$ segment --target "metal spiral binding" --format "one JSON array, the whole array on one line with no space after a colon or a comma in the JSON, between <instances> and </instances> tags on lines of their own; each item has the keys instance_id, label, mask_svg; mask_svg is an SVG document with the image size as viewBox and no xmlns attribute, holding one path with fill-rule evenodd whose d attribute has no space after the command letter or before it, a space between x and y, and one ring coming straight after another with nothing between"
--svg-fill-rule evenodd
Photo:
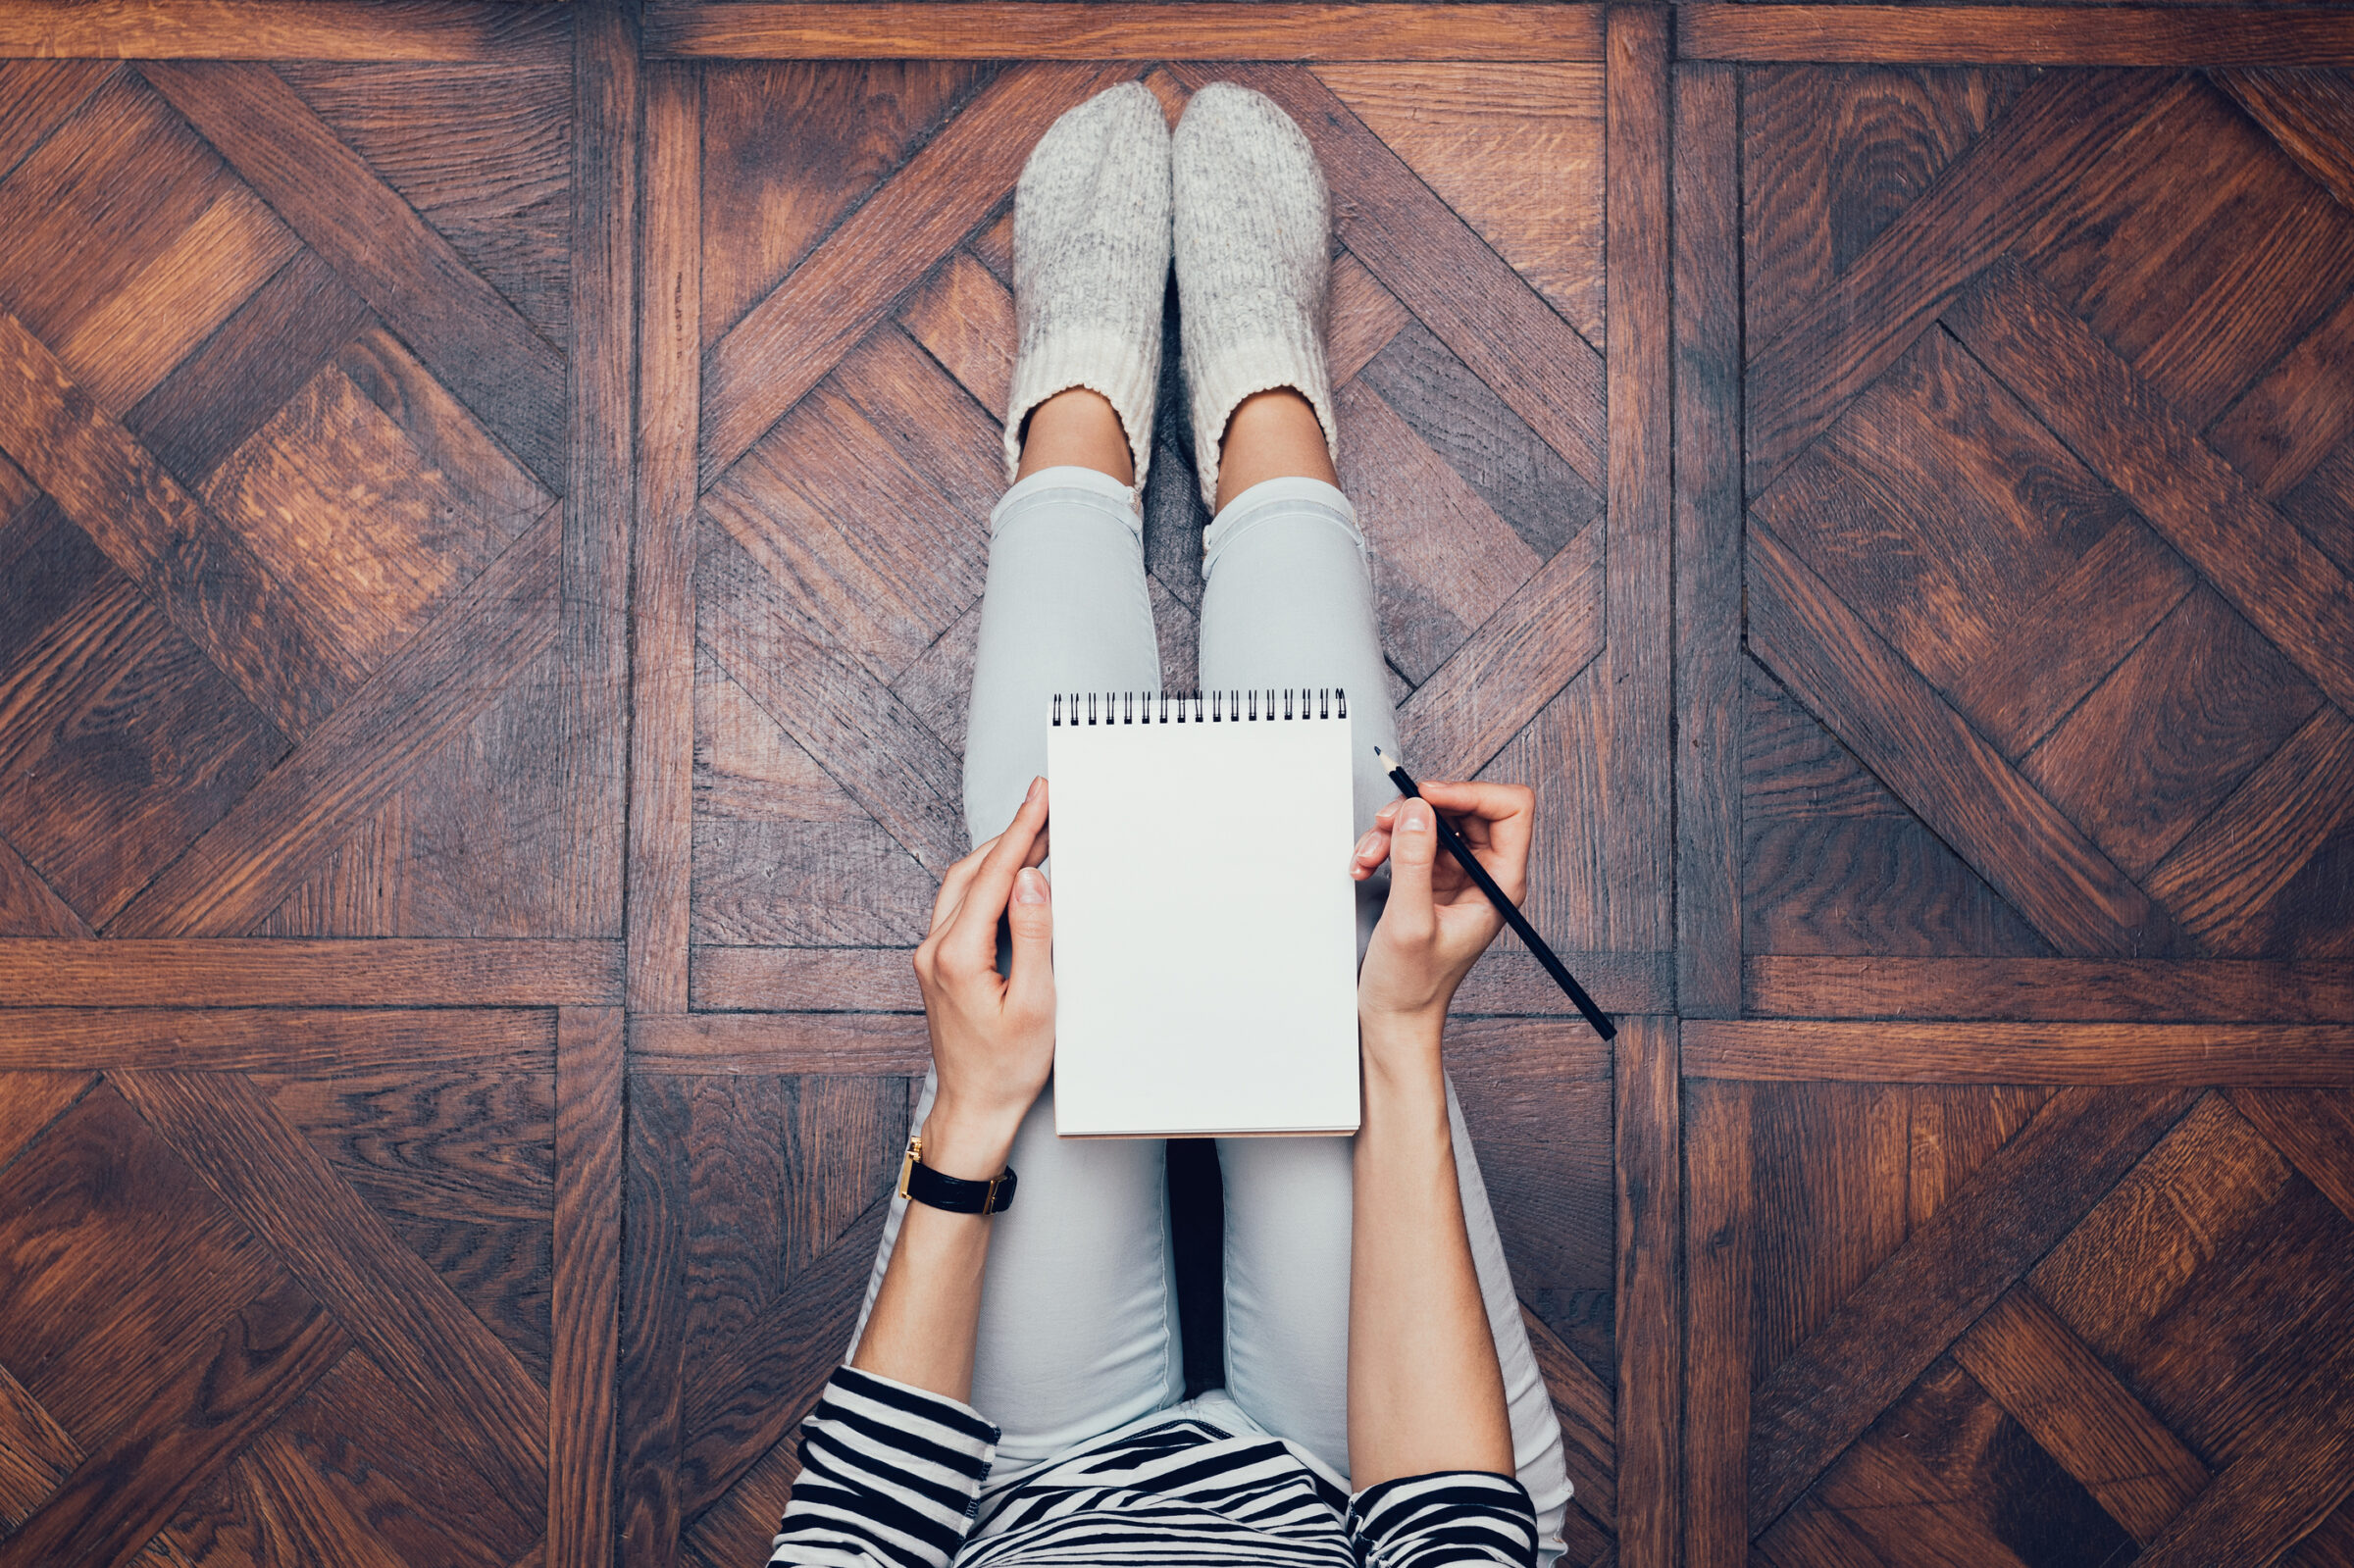
<instances>
[{"instance_id":1,"label":"metal spiral binding","mask_svg":"<svg viewBox=\"0 0 2354 1568\"><path fill-rule=\"evenodd\" d=\"M1263 694L1265 721L1278 718L1278 688L1244 689L1084 693L1087 726L1244 723L1261 720L1261 699ZM1281 719L1349 718L1346 689L1337 688L1281 688ZM1051 727L1080 727L1081 692L1052 692Z\"/></svg>"}]
</instances>

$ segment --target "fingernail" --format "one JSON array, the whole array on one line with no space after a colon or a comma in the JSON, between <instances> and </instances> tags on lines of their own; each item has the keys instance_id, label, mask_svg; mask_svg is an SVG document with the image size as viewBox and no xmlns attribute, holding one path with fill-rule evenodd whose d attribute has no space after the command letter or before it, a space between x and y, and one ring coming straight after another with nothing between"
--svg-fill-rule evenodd
<instances>
[{"instance_id":1,"label":"fingernail","mask_svg":"<svg viewBox=\"0 0 2354 1568\"><path fill-rule=\"evenodd\" d=\"M1429 826L1424 805L1417 799L1407 804L1401 815L1400 826L1404 831L1416 832L1426 831Z\"/></svg>"},{"instance_id":2,"label":"fingernail","mask_svg":"<svg viewBox=\"0 0 2354 1568\"><path fill-rule=\"evenodd\" d=\"M1027 868L1016 875L1015 901L1026 904L1044 904L1047 900L1047 889L1046 881L1042 874L1033 868Z\"/></svg>"},{"instance_id":3,"label":"fingernail","mask_svg":"<svg viewBox=\"0 0 2354 1568\"><path fill-rule=\"evenodd\" d=\"M1025 795L1025 803L1034 801L1044 782L1043 777L1035 776Z\"/></svg>"},{"instance_id":4,"label":"fingernail","mask_svg":"<svg viewBox=\"0 0 2354 1568\"><path fill-rule=\"evenodd\" d=\"M1355 851L1355 857L1358 860L1371 860L1376 850L1379 839L1378 834L1369 830L1358 841Z\"/></svg>"}]
</instances>

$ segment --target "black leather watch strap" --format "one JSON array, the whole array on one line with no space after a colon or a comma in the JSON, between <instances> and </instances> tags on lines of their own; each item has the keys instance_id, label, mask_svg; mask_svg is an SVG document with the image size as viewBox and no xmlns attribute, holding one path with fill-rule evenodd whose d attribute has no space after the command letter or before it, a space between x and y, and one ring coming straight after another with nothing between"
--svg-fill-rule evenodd
<instances>
[{"instance_id":1,"label":"black leather watch strap","mask_svg":"<svg viewBox=\"0 0 2354 1568\"><path fill-rule=\"evenodd\" d=\"M950 1177L921 1163L921 1135L911 1135L905 1151L898 1187L899 1196L949 1212L975 1214L1000 1213L1010 1207L1016 1185L1016 1176L1010 1166L998 1176L985 1181Z\"/></svg>"}]
</instances>

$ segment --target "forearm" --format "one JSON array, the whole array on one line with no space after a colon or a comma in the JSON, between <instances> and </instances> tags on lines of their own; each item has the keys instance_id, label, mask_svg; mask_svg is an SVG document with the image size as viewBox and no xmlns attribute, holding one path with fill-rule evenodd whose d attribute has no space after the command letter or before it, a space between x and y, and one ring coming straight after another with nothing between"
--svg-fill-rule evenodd
<instances>
[{"instance_id":1,"label":"forearm","mask_svg":"<svg viewBox=\"0 0 2354 1568\"><path fill-rule=\"evenodd\" d=\"M969 1402L981 1293L993 1218L953 1213L912 1202L904 1214L872 1313L849 1364L956 1400ZM947 1175L981 1181L1003 1171L1018 1119L965 1117L937 1104L923 1129L925 1164Z\"/></svg>"},{"instance_id":2,"label":"forearm","mask_svg":"<svg viewBox=\"0 0 2354 1568\"><path fill-rule=\"evenodd\" d=\"M1392 1051L1369 1034L1364 1054L1364 1121L1356 1140L1349 1363L1348 1421L1353 1486L1360 1490L1398 1477L1454 1469L1512 1472L1512 1453L1501 1373L1463 1219L1436 1038Z\"/></svg>"}]
</instances>

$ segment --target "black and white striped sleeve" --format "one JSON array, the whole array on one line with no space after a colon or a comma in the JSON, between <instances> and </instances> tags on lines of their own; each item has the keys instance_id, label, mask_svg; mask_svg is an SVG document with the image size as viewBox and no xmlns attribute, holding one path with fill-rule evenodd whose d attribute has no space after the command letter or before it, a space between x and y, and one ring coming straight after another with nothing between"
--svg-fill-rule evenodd
<instances>
[{"instance_id":1,"label":"black and white striped sleeve","mask_svg":"<svg viewBox=\"0 0 2354 1568\"><path fill-rule=\"evenodd\" d=\"M980 1490L994 1459L999 1432L969 1406L890 1379L844 1367L838 1369L801 1430L800 1465L769 1563L803 1568L947 1568L972 1525Z\"/></svg>"},{"instance_id":2,"label":"black and white striped sleeve","mask_svg":"<svg viewBox=\"0 0 2354 1568\"><path fill-rule=\"evenodd\" d=\"M1503 1568L1534 1568L1537 1543L1536 1519L1530 1494L1514 1477L1480 1471L1454 1471L1392 1479L1354 1495L1346 1524L1364 1568L1439 1568L1465 1564Z\"/></svg>"}]
</instances>

